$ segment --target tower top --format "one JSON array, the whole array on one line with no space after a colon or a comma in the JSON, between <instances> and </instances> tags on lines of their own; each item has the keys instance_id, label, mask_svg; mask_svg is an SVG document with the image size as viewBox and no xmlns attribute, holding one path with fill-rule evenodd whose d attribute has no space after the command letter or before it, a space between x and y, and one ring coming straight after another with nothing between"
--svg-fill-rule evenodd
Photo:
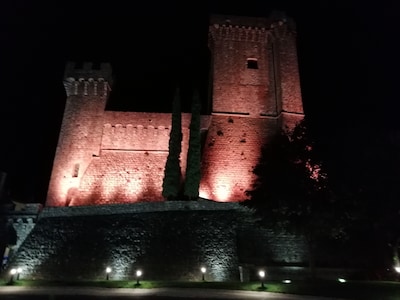
<instances>
[{"instance_id":1,"label":"tower top","mask_svg":"<svg viewBox=\"0 0 400 300\"><path fill-rule=\"evenodd\" d=\"M95 80L102 79L106 81L111 85L112 83L112 68L109 63L105 63L95 64L91 62L84 62L83 64L79 64L75 62L68 62L66 65L64 75L64 79L68 79L72 78L76 80L81 78L86 80L91 78Z\"/></svg>"},{"instance_id":2,"label":"tower top","mask_svg":"<svg viewBox=\"0 0 400 300\"><path fill-rule=\"evenodd\" d=\"M270 27L270 23L268 19L266 18L247 17L230 15L211 15L210 18L210 25L233 26L245 27L260 28L268 28Z\"/></svg>"},{"instance_id":3,"label":"tower top","mask_svg":"<svg viewBox=\"0 0 400 300\"><path fill-rule=\"evenodd\" d=\"M286 24L290 29L295 31L295 23L293 19L287 16L285 12L279 11L272 11L268 17L251 17L231 15L222 15L216 14L210 16L210 25L218 26L225 26L253 28L266 29L270 29L275 27L275 24L281 25Z\"/></svg>"}]
</instances>

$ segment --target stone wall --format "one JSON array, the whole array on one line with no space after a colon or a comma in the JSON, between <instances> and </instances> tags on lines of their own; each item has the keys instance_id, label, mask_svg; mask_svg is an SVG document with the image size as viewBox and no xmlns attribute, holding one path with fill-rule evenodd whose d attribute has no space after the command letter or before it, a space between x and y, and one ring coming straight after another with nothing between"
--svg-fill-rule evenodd
<instances>
[{"instance_id":1,"label":"stone wall","mask_svg":"<svg viewBox=\"0 0 400 300\"><path fill-rule=\"evenodd\" d=\"M270 88L269 83L268 72L269 68L267 56L267 32L266 28L247 27L241 26L246 18L234 18L227 16L225 20L218 18L211 18L209 30L210 42L213 59L213 112L234 113L242 113L257 117L262 113L266 114L268 103L275 99L267 99L268 91ZM254 65L249 67L249 60L253 61ZM276 116L278 111L271 112Z\"/></svg>"},{"instance_id":2,"label":"stone wall","mask_svg":"<svg viewBox=\"0 0 400 300\"><path fill-rule=\"evenodd\" d=\"M305 239L300 236L283 232L275 232L271 230L255 228L244 228L239 231L239 239L240 243L238 244L239 254L243 263L259 266L283 265L284 266L302 266L307 263L308 259L307 246L305 242Z\"/></svg>"},{"instance_id":3,"label":"stone wall","mask_svg":"<svg viewBox=\"0 0 400 300\"><path fill-rule=\"evenodd\" d=\"M0 205L0 252L1 254L5 253L5 249L8 248L9 252L7 256L2 258L2 266L6 266L10 257L17 253L20 247L32 231L36 224L38 216L42 209L42 205L37 203L26 204L22 203L15 203L12 202Z\"/></svg>"},{"instance_id":4,"label":"stone wall","mask_svg":"<svg viewBox=\"0 0 400 300\"><path fill-rule=\"evenodd\" d=\"M23 278L42 279L105 279L105 267L110 266L114 271L109 275L114 279L125 279L134 278L134 271L139 268L144 271L144 279L153 280L197 280L201 279L200 266L207 267L207 280L217 281L238 280L237 229L249 213L237 206L200 201L198 202L170 202L167 206L162 203L144 203L137 205L117 205L113 206L58 208L45 209L33 231L19 250L11 265L23 267Z\"/></svg>"},{"instance_id":5,"label":"stone wall","mask_svg":"<svg viewBox=\"0 0 400 300\"><path fill-rule=\"evenodd\" d=\"M19 249L12 257L4 273L6 277L10 268L22 267L22 278L33 279L84 280L105 279L105 270L108 266L112 268L111 279L133 279L136 270L141 269L144 273L143 280L201 280L200 267L205 266L207 270L206 279L210 281L246 280L258 280L257 273L260 268L267 270L268 280L303 279L310 276L307 248L304 239L296 235L259 228L255 226L251 211L237 203L219 203L200 199L199 201L176 201L94 206L48 207L40 213L35 228L15 227L18 232L23 228L26 232L20 237L25 239L18 243ZM366 265L358 265L345 260L349 253L348 247L321 240L316 257L319 277L332 279L341 276L348 276L361 269L350 269Z\"/></svg>"},{"instance_id":6,"label":"stone wall","mask_svg":"<svg viewBox=\"0 0 400 300\"><path fill-rule=\"evenodd\" d=\"M202 162L202 177L200 185L200 196L205 198L223 202L230 201L242 201L247 199L245 192L250 189L255 177L253 173L253 169L259 162L262 147L276 131L279 123L279 119L269 118L251 118L243 116L223 115L213 115L204 147Z\"/></svg>"}]
</instances>

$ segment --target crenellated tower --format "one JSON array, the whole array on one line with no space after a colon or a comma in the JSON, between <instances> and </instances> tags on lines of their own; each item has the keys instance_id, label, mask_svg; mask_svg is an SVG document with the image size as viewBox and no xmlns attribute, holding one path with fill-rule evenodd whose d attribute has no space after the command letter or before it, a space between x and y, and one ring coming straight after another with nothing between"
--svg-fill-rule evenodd
<instances>
[{"instance_id":1,"label":"crenellated tower","mask_svg":"<svg viewBox=\"0 0 400 300\"><path fill-rule=\"evenodd\" d=\"M209 37L209 45L212 56L212 85L213 96L212 117L205 144L202 162L202 179L200 187L200 195L205 198L221 201L241 201L247 198L245 192L250 189L255 178L252 172L259 161L262 148L274 134L282 128L286 130L292 129L304 116L301 96L296 47L296 36L293 22L284 16L267 18L261 18L215 15L210 18Z\"/></svg>"},{"instance_id":2,"label":"crenellated tower","mask_svg":"<svg viewBox=\"0 0 400 300\"><path fill-rule=\"evenodd\" d=\"M254 118L261 117L278 117L281 113L286 113L303 115L303 109L301 96L297 57L295 28L293 22L285 18L276 20L263 18L250 18L234 16L222 16L216 15L211 17L209 33L209 45L212 53L213 85L213 113L244 115Z\"/></svg>"},{"instance_id":3,"label":"crenellated tower","mask_svg":"<svg viewBox=\"0 0 400 300\"><path fill-rule=\"evenodd\" d=\"M253 170L259 162L262 147L281 129L290 130L304 117L301 95L296 46L296 30L293 22L284 15L261 18L213 15L210 20L209 31L209 45L212 56L212 115L201 116L201 130L205 138L202 155L201 168L200 197L216 201L233 202L245 200L255 178ZM97 205L116 203L133 203L143 201L163 201L162 186L165 165L169 150L168 145L171 123L171 113L104 111L112 83L112 70L109 64L94 65L87 63L81 67L69 62L66 67L64 81L67 99L49 187L46 206ZM182 180L185 181L186 159L188 149L190 114L184 113L182 117L182 147L181 160Z\"/></svg>"},{"instance_id":4,"label":"crenellated tower","mask_svg":"<svg viewBox=\"0 0 400 300\"><path fill-rule=\"evenodd\" d=\"M97 68L91 63L85 63L80 67L74 63L67 63L64 75L64 85L67 96L62 123L51 176L46 204L50 206L64 206L71 202L78 192L79 184L84 172L93 159L99 156L100 147L103 127L103 116L106 104L112 84L112 72L110 64L100 64Z\"/></svg>"}]
</instances>

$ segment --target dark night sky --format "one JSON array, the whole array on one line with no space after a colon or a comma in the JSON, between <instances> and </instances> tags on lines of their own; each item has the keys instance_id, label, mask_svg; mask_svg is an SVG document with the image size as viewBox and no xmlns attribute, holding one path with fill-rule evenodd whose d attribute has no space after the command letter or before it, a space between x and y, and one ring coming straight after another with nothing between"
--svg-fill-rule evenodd
<instances>
[{"instance_id":1,"label":"dark night sky","mask_svg":"<svg viewBox=\"0 0 400 300\"><path fill-rule=\"evenodd\" d=\"M183 88L196 84L204 92L207 86L208 62L207 40L208 14L215 13L257 16L267 16L272 9L283 10L297 22L299 60L304 106L316 135L328 160L334 163L347 153L343 148L351 148L354 154L360 146L350 137L355 134L366 136L373 131L399 130L397 85L399 65L398 60L399 47L396 43L399 27L398 22L400 15L396 1L327 0L313 1L276 1L248 0L236 5L229 1L199 1L183 5L175 1L150 1L143 3L136 1L54 1L50 2L9 0L1 3L0 54L1 97L0 102L0 169L8 172L8 185L15 197L22 201L44 201L65 100L62 78L66 60L111 62L115 71L116 82L109 107L130 109L161 110L168 109L176 79L180 80Z\"/></svg>"}]
</instances>

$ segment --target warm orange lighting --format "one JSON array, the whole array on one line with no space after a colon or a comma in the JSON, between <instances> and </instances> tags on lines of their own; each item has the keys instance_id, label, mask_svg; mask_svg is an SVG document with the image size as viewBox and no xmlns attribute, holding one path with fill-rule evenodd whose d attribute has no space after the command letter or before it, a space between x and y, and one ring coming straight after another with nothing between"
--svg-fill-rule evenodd
<instances>
[{"instance_id":1,"label":"warm orange lighting","mask_svg":"<svg viewBox=\"0 0 400 300\"><path fill-rule=\"evenodd\" d=\"M242 17L229 20L233 23L228 30L218 17L209 28L210 50L212 57L212 113L201 116L201 132L205 139L202 149L201 180L199 190L200 197L221 202L239 202L247 199L246 191L250 189L255 179L253 170L259 162L261 149L275 133L283 128L290 130L303 118L303 113L294 34L280 34L287 31L285 23L276 28L268 25L265 29L278 38L269 40L270 35L261 33L261 28L246 28L245 32L241 29ZM171 113L130 112L105 110L113 81L112 70L110 64L102 64L100 68L93 69L93 64L84 64L83 70L77 65L69 63L65 71L64 86L67 97L46 202L47 206L97 205L117 203L133 203L141 201L162 201L162 186L166 159L169 149L169 135L171 131ZM185 176L191 114L182 113L182 134L181 169L183 182ZM318 165L309 167L311 179L317 180L321 175ZM275 51L273 56L268 46L272 43L282 46L286 51ZM274 86L279 88L279 97L275 96ZM280 76L271 76L272 72ZM263 23L268 24L267 18Z\"/></svg>"},{"instance_id":2,"label":"warm orange lighting","mask_svg":"<svg viewBox=\"0 0 400 300\"><path fill-rule=\"evenodd\" d=\"M217 184L215 190L215 200L222 202L224 202L228 200L230 195L230 191L228 186L223 184Z\"/></svg>"}]
</instances>

